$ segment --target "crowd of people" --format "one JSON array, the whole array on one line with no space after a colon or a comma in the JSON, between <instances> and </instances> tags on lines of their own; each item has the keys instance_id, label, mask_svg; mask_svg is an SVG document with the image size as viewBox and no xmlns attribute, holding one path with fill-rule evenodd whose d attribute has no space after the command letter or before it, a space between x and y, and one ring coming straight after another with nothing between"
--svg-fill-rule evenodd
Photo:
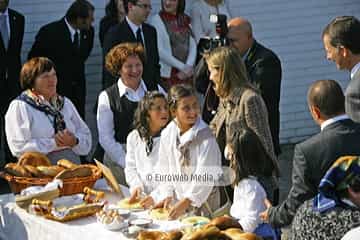
<instances>
[{"instance_id":1,"label":"crowd of people","mask_svg":"<svg viewBox=\"0 0 360 240\"><path fill-rule=\"evenodd\" d=\"M264 236L292 223L292 239L339 239L351 230L343 239L355 239L360 225L360 159L359 141L360 137L360 20L351 16L336 17L325 28L322 37L327 59L335 62L337 67L351 71L351 80L344 94L336 80L317 80L310 86L307 97L309 110L314 120L322 128L319 133L296 145L293 159L292 186L286 199L280 203L278 179L282 172L277 159L281 151L279 141L280 117L279 108L282 72L280 60L275 53L258 42L254 37L251 23L243 17L231 18L225 0L197 0L192 4L190 17L185 12L185 0L161 0L161 10L148 19L152 8L151 0L110 0L106 8L106 14L100 23L99 37L103 53L102 90L97 100L96 112L99 141L94 156L111 169L119 183L130 187L130 202L141 197L143 207L169 207L169 217L175 219L187 212L210 216L227 203L233 202L227 213L237 220L243 229ZM21 66L20 55L24 30L24 16L8 7L9 0L0 0L0 54L1 114L5 123L0 126L6 135L6 160L10 163L27 151L36 151L47 155L52 162L65 158L83 164L91 149L91 132L84 121L86 88L85 63L93 47L94 37L93 23L95 7L87 0L75 0L61 19L41 27L30 50L27 61ZM195 71L200 39L216 36L215 24L207 19L210 14L225 14L228 18L227 46L219 46L201 56L208 69L209 88L213 90L218 100L218 106L209 119L209 124L202 119L202 91L194 87ZM155 180L155 175L211 176L211 182ZM220 185L220 177L227 166L234 175L234 181Z\"/></svg>"}]
</instances>

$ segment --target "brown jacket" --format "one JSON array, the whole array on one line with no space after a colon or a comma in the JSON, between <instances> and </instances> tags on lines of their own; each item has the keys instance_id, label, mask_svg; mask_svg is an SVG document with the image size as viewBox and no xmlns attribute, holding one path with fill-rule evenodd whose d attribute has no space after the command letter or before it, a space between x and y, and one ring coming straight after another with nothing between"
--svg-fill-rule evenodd
<instances>
[{"instance_id":1,"label":"brown jacket","mask_svg":"<svg viewBox=\"0 0 360 240\"><path fill-rule=\"evenodd\" d=\"M241 117L243 117L248 127L254 131L261 141L265 149L271 157L278 171L278 165L274 151L268 120L268 115L265 103L258 93L251 89L245 89L235 88L230 95L230 96L225 99L220 99L220 103L216 114L210 124L210 126L214 133L220 148L223 154L227 139L230 135L229 126L233 123L241 121ZM243 111L244 116L241 116Z\"/></svg>"}]
</instances>

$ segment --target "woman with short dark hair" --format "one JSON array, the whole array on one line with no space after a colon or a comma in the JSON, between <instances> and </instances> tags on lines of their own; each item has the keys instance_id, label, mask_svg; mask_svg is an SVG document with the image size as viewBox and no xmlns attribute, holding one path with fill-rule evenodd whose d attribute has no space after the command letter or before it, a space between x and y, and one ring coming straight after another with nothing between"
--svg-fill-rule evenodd
<instances>
[{"instance_id":1,"label":"woman with short dark hair","mask_svg":"<svg viewBox=\"0 0 360 240\"><path fill-rule=\"evenodd\" d=\"M52 61L47 58L41 57L29 59L23 66L20 75L20 80L21 86L24 91L15 99L11 102L8 110L5 116L5 126L7 139L11 151L14 156L18 157L26 152L33 151L39 152L47 155L54 164L61 158L66 158L72 161L80 163L79 155L87 155L91 148L91 134L89 128L81 118L74 105L68 98L58 95L56 90L57 82L55 67Z\"/></svg>"}]
</instances>

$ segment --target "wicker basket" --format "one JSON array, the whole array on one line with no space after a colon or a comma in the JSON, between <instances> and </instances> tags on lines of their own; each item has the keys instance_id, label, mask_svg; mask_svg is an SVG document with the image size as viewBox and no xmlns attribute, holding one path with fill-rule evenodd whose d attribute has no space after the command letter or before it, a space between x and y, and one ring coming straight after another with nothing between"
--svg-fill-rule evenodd
<instances>
[{"instance_id":1,"label":"wicker basket","mask_svg":"<svg viewBox=\"0 0 360 240\"><path fill-rule=\"evenodd\" d=\"M90 167L93 173L91 176L85 177L79 177L64 179L63 182L63 187L60 191L60 195L71 195L77 193L82 193L84 188L84 187L88 187L92 188L95 183L102 175L101 170L93 165L87 164L83 166L87 166ZM4 172L0 172L0 177L1 177L7 180L13 193L20 193L20 191L30 186L43 186L54 179L51 178L41 178L21 177L17 177Z\"/></svg>"}]
</instances>

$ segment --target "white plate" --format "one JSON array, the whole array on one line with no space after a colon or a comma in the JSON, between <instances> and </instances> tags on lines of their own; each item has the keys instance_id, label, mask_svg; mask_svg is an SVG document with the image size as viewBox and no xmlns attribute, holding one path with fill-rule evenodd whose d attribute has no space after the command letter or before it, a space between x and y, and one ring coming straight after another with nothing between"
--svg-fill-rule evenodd
<instances>
[{"instance_id":1,"label":"white plate","mask_svg":"<svg viewBox=\"0 0 360 240\"><path fill-rule=\"evenodd\" d=\"M97 222L102 225L105 229L113 231L122 229L123 228L128 227L128 222L126 221L121 222L115 221L113 221L113 222L109 224L105 224L101 222L99 218L97 218Z\"/></svg>"},{"instance_id":2,"label":"white plate","mask_svg":"<svg viewBox=\"0 0 360 240\"><path fill-rule=\"evenodd\" d=\"M151 219L143 218L139 218L137 219L132 220L128 223L131 225L133 225L141 227L146 227L150 225L153 221Z\"/></svg>"}]
</instances>

